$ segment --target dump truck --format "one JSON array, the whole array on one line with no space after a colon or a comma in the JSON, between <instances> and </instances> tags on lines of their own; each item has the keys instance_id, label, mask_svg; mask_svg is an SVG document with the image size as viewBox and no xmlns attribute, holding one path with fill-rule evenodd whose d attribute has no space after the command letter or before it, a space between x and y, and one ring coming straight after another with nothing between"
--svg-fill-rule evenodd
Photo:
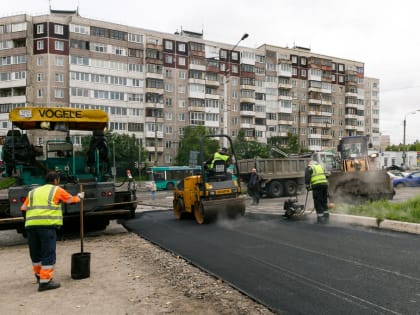
<instances>
[{"instance_id":1,"label":"dump truck","mask_svg":"<svg viewBox=\"0 0 420 315\"><path fill-rule=\"evenodd\" d=\"M11 186L0 191L0 230L15 229L19 232L24 232L24 220L20 208L30 190L45 183L44 177L49 170L56 170L60 175L60 185L70 193L74 195L81 191L85 191L85 198L83 202L84 212L84 222L88 228L99 229L105 229L110 220L134 217L137 205L136 190L136 185L129 173L124 183L117 185L110 180L112 168L110 164L110 152L104 131L108 123L108 116L105 111L93 109L81 109L58 107L27 107L13 109L8 115L13 127L7 133L2 152L4 171L2 175L2 183L11 182ZM80 221L80 204L62 204L64 228ZM75 146L70 137L70 130L76 130L86 135L92 135L87 155L75 150Z\"/></svg>"},{"instance_id":2,"label":"dump truck","mask_svg":"<svg viewBox=\"0 0 420 315\"><path fill-rule=\"evenodd\" d=\"M377 153L368 155L369 140L369 136L350 136L341 138L337 147L339 158L339 162L337 165L337 169L333 169L328 179L329 183L329 188L328 190L330 201L335 203L342 202L353 204L384 199L392 200L395 193L392 185L392 181L386 170L378 169L375 161L378 157Z\"/></svg>"},{"instance_id":3,"label":"dump truck","mask_svg":"<svg viewBox=\"0 0 420 315\"><path fill-rule=\"evenodd\" d=\"M297 156L290 156L283 158L266 158L244 159L237 161L241 180L247 184L250 177L251 172L254 167L257 170L262 179L261 184L261 190L262 196L272 197L270 198L285 196L295 196L304 186L305 167L306 167L311 159L311 155Z\"/></svg>"},{"instance_id":4,"label":"dump truck","mask_svg":"<svg viewBox=\"0 0 420 315\"><path fill-rule=\"evenodd\" d=\"M239 179L239 170L236 162L236 158L231 139L228 135L207 135L202 138L200 144L200 160L199 162L202 166L199 174L188 176L178 182L174 189L173 209L176 219L181 219L193 216L198 224L208 223L221 218L235 219L236 217L245 215L245 197L242 193L241 185ZM212 137L217 138L226 138L230 145L231 155L228 163L222 160L215 161L210 169L204 158L204 139Z\"/></svg>"}]
</instances>

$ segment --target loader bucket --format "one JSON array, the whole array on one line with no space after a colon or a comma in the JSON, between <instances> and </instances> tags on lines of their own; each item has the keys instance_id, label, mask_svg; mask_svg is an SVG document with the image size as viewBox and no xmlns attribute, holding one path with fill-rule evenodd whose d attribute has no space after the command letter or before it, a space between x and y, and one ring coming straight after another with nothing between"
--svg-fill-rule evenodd
<instances>
[{"instance_id":1,"label":"loader bucket","mask_svg":"<svg viewBox=\"0 0 420 315\"><path fill-rule=\"evenodd\" d=\"M359 204L368 201L373 201L383 199L393 199L394 194L394 190L392 186L392 182L386 171L382 170L372 170L374 171L354 172L349 172L333 171L328 179L329 183L329 188L328 190L330 201L336 203L340 203Z\"/></svg>"},{"instance_id":2,"label":"loader bucket","mask_svg":"<svg viewBox=\"0 0 420 315\"><path fill-rule=\"evenodd\" d=\"M243 196L232 198L217 199L207 200L201 200L200 204L195 208L194 215L197 223L201 224L213 221L214 220L224 218L235 218L238 216L243 216L245 212L245 197Z\"/></svg>"}]
</instances>

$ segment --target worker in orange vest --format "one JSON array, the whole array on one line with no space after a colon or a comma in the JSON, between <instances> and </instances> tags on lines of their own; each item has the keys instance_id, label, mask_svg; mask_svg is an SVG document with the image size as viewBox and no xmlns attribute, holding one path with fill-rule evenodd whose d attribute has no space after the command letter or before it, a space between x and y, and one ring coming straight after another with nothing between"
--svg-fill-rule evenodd
<instances>
[{"instance_id":1,"label":"worker in orange vest","mask_svg":"<svg viewBox=\"0 0 420 315\"><path fill-rule=\"evenodd\" d=\"M56 171L51 171L46 174L45 179L46 184L30 191L21 208L24 213L25 221L25 227L28 238L29 249L34 273L38 283L38 291L42 291L60 288L60 283L53 280L54 268L56 260L56 248L57 230L63 225L62 203L72 204L80 202L84 197L84 192L77 193L77 196L73 196L59 186L60 177Z\"/></svg>"}]
</instances>

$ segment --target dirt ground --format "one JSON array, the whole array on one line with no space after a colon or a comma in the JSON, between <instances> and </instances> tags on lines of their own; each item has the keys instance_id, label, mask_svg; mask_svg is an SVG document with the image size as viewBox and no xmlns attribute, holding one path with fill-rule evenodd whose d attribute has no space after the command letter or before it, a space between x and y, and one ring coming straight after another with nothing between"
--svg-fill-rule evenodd
<instances>
[{"instance_id":1,"label":"dirt ground","mask_svg":"<svg viewBox=\"0 0 420 315\"><path fill-rule=\"evenodd\" d=\"M159 248L134 234L128 232L116 223L112 223L105 232L86 235L84 239L84 252L91 252L90 277L82 280L72 280L71 275L71 255L81 251L81 240L76 236L58 241L57 246L57 258L55 279L61 283L61 288L49 291L39 292L33 275L27 246L23 240L15 244L9 245L0 244L0 277L1 281L0 304L2 314L110 314L230 314L273 314L267 309L221 281L201 271L180 258Z\"/></svg>"}]
</instances>

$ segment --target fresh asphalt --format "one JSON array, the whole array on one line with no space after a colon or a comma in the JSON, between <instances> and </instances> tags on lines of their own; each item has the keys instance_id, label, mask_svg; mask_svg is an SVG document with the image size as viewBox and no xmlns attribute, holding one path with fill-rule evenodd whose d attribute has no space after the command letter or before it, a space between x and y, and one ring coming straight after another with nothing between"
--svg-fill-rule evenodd
<instances>
[{"instance_id":1,"label":"fresh asphalt","mask_svg":"<svg viewBox=\"0 0 420 315\"><path fill-rule=\"evenodd\" d=\"M315 224L310 215L291 220L284 220L278 214L249 212L242 218L235 220L220 220L211 224L199 225L193 220L176 220L171 210L138 212L136 218L125 222L126 228L169 251L181 256L194 265L221 279L272 310L281 314L420 314L420 263L419 235L358 226L337 221L332 216L330 225Z\"/></svg>"}]
</instances>

